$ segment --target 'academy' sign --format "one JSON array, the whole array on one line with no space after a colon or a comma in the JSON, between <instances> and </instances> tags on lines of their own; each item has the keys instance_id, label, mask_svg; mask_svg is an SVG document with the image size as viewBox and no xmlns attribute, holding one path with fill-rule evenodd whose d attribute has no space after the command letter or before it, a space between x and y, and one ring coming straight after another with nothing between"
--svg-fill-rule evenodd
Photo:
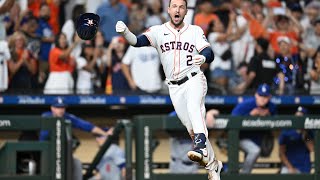
<instances>
[{"instance_id":1,"label":"'academy' sign","mask_svg":"<svg viewBox=\"0 0 320 180\"><path fill-rule=\"evenodd\" d=\"M320 119L312 119L308 117L305 119L304 126L304 128L307 129L320 129Z\"/></svg>"},{"instance_id":2,"label":"'academy' sign","mask_svg":"<svg viewBox=\"0 0 320 180\"><path fill-rule=\"evenodd\" d=\"M252 120L250 119L246 119L242 121L242 127L257 127L274 128L280 127L283 128L287 128L292 127L292 120L266 120L256 119Z\"/></svg>"},{"instance_id":3,"label":"'academy' sign","mask_svg":"<svg viewBox=\"0 0 320 180\"><path fill-rule=\"evenodd\" d=\"M9 120L0 120L0 127L10 127L11 125L11 121Z\"/></svg>"}]
</instances>

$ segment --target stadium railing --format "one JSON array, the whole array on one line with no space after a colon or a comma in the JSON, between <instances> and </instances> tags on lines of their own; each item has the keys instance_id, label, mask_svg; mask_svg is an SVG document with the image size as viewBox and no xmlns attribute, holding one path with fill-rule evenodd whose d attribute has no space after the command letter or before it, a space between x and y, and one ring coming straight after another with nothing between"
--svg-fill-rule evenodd
<instances>
[{"instance_id":1,"label":"stadium railing","mask_svg":"<svg viewBox=\"0 0 320 180\"><path fill-rule=\"evenodd\" d=\"M16 132L25 131L35 131L46 130L50 131L50 137L48 141L28 140L16 141L18 140L7 140L3 137L5 141L0 148L0 179L7 180L18 180L22 179L31 180L65 180L72 179L72 150L71 127L71 123L63 119L55 118L43 118L39 116L0 116L0 131L2 135L5 136L5 132L12 131ZM37 169L33 174L28 174L31 172L23 173L18 173L18 167L22 165L19 164L18 157L20 152L25 152L38 153L40 157L36 165ZM27 171L28 169L28 163L27 165Z\"/></svg>"},{"instance_id":2,"label":"stadium railing","mask_svg":"<svg viewBox=\"0 0 320 180\"><path fill-rule=\"evenodd\" d=\"M307 116L303 117L287 116L261 117L242 117L220 116L216 119L217 129L223 129L228 131L228 171L222 174L222 180L229 180L240 179L247 180L271 180L288 180L286 179L295 180L315 180L320 178L320 158L319 154L320 146L320 116ZM307 129L314 130L315 134L315 146L314 173L310 174L297 174L293 175L271 174L239 174L239 130L276 130L278 129ZM141 116L135 116L134 121L136 148L136 165L135 169L136 175L136 179L143 180L174 180L179 178L185 180L206 179L206 175L202 174L162 174L153 172L152 143L153 132L157 130L174 130L185 129L185 128L176 117L169 117L165 115L145 115ZM132 137L127 136L126 142L132 142ZM133 150L127 149L126 152L130 152ZM126 161L132 161L130 158Z\"/></svg>"}]
</instances>

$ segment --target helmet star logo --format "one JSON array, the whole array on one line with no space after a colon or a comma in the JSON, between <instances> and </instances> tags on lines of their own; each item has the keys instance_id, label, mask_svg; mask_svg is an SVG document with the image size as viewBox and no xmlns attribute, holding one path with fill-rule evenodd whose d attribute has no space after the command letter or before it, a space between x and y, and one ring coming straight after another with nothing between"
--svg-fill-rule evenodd
<instances>
[{"instance_id":1,"label":"helmet star logo","mask_svg":"<svg viewBox=\"0 0 320 180\"><path fill-rule=\"evenodd\" d=\"M94 24L93 19L87 19L86 18L87 22L85 25L89 26L93 26Z\"/></svg>"}]
</instances>

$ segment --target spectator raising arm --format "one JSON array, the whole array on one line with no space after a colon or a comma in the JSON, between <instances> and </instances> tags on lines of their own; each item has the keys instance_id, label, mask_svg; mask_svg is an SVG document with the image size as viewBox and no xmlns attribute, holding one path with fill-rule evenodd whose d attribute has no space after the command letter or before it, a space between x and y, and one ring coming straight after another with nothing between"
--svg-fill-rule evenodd
<instances>
[{"instance_id":1,"label":"spectator raising arm","mask_svg":"<svg viewBox=\"0 0 320 180\"><path fill-rule=\"evenodd\" d=\"M75 40L73 44L68 47L70 48L67 48L61 55L60 53L59 59L66 60L70 55L73 49L82 41L78 35L76 35Z\"/></svg>"},{"instance_id":2,"label":"spectator raising arm","mask_svg":"<svg viewBox=\"0 0 320 180\"><path fill-rule=\"evenodd\" d=\"M15 2L15 0L6 0L0 8L0 14L3 14L9 11L14 4Z\"/></svg>"}]
</instances>

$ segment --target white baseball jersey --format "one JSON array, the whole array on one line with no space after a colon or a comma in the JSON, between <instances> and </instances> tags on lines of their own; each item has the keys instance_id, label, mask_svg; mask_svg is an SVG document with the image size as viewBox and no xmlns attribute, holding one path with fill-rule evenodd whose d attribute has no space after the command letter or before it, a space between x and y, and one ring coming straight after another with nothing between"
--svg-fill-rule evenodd
<instances>
[{"instance_id":1,"label":"white baseball jersey","mask_svg":"<svg viewBox=\"0 0 320 180\"><path fill-rule=\"evenodd\" d=\"M161 78L159 71L160 64L158 52L152 47L142 47L138 48L131 46L130 46L127 51L122 60L122 64L123 63L127 65L131 65L131 71L133 79L137 86L141 89L148 92L154 92L160 90L162 85Z\"/></svg>"},{"instance_id":2,"label":"white baseball jersey","mask_svg":"<svg viewBox=\"0 0 320 180\"><path fill-rule=\"evenodd\" d=\"M194 65L192 57L198 54L205 48L210 46L206 38L202 29L198 26L187 24L185 23L184 27L179 31L176 30L170 26L170 22L157 26L153 26L143 34L149 39L151 45L157 49L167 80L167 81L178 80L188 77L188 80L179 85L177 84L168 83L170 97L175 110L181 122L185 126L190 134L194 133L196 134L203 133L208 138L208 133L205 121L205 111L204 99L207 92L207 80L200 68L200 66ZM213 170L214 166L214 152L208 139L206 141L206 149L207 147L209 161L206 169ZM191 76L191 72L195 72L198 74Z\"/></svg>"},{"instance_id":3,"label":"white baseball jersey","mask_svg":"<svg viewBox=\"0 0 320 180\"><path fill-rule=\"evenodd\" d=\"M186 22L184 26L179 32L170 26L169 22L168 22L161 25L153 26L147 30L144 34L148 39L152 46L156 48L159 54L164 70L167 80L173 80L180 79L186 76L190 72L198 72L200 69L200 67L193 64L192 56L198 54L205 48L210 46L205 36L203 30L199 27L194 25L186 24Z\"/></svg>"}]
</instances>

